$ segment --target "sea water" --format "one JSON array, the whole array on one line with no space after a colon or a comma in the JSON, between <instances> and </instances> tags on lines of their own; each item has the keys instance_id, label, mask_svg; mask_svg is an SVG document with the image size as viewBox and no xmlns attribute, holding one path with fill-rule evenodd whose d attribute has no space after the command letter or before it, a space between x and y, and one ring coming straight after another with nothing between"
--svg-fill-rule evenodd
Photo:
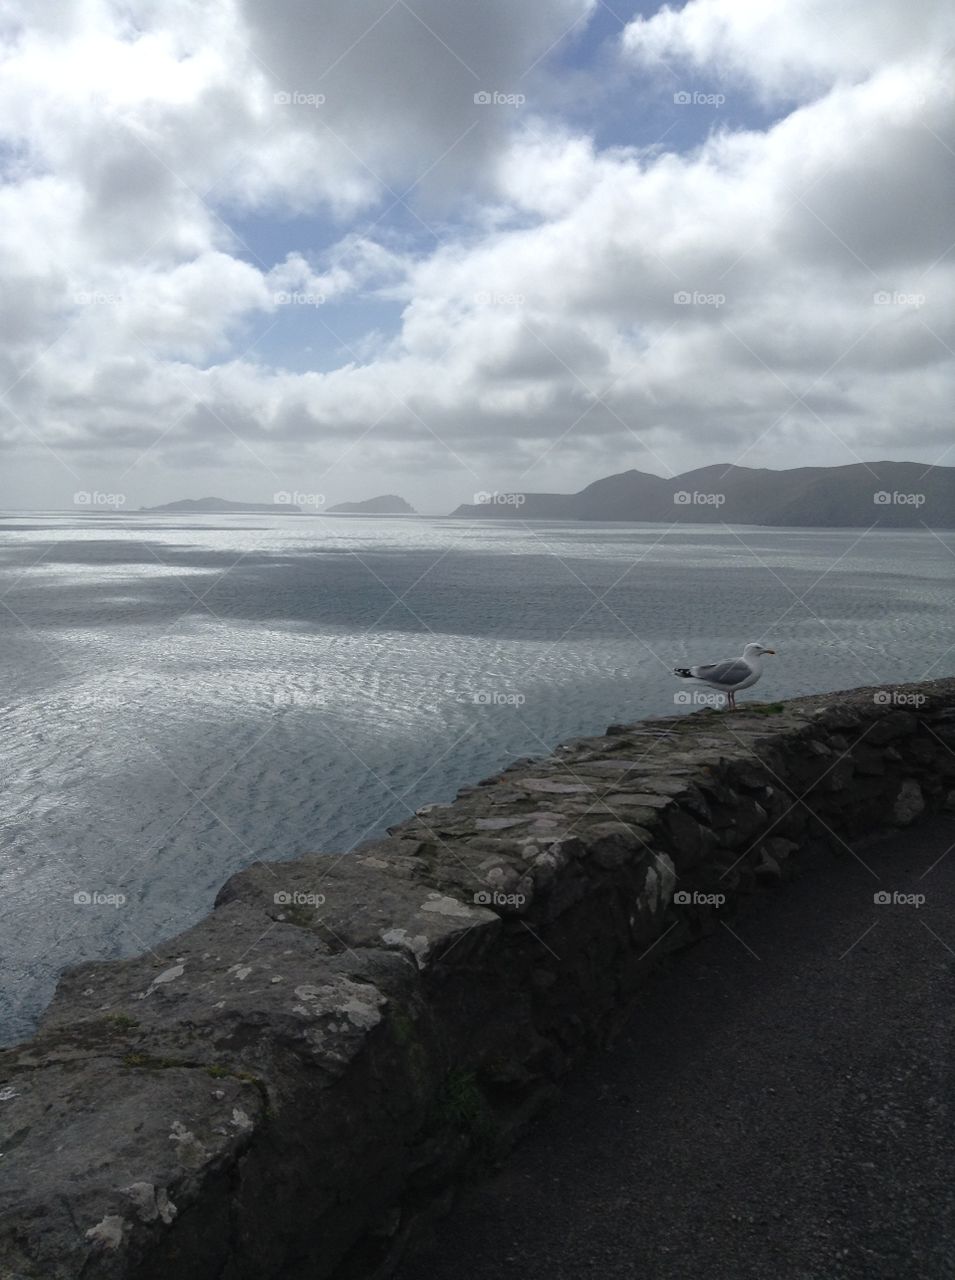
<instances>
[{"instance_id":1,"label":"sea water","mask_svg":"<svg viewBox=\"0 0 955 1280\"><path fill-rule=\"evenodd\" d=\"M185 929L206 913L225 878L257 859L283 859L310 851L343 851L520 756L545 754L567 736L601 732L609 722L695 710L671 667L736 655L753 638L775 649L761 682L739 702L950 675L955 668L952 598L955 540L951 533L408 519L345 519L288 516L8 515L0 519L0 618L4 783L0 797L0 935L2 939L0 1034L7 1041L28 1034L66 964L136 953Z\"/></svg>"}]
</instances>

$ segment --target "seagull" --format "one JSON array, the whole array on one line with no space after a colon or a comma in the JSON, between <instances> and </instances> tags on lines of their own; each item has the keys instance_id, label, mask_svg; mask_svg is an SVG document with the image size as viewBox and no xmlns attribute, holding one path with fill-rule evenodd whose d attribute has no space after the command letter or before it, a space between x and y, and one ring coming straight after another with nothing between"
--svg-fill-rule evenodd
<instances>
[{"instance_id":1,"label":"seagull","mask_svg":"<svg viewBox=\"0 0 955 1280\"><path fill-rule=\"evenodd\" d=\"M674 668L674 673L677 677L696 679L725 694L727 709L736 709L735 696L736 692L750 687L758 681L762 674L761 656L775 654L775 650L764 647L755 641L746 644L741 656L715 663L698 665L687 668Z\"/></svg>"}]
</instances>

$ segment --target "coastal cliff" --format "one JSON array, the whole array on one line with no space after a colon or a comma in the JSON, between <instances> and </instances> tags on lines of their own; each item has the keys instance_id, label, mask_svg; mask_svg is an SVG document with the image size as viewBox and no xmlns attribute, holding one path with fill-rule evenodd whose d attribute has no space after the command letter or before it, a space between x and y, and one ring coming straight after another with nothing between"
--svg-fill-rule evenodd
<instances>
[{"instance_id":1,"label":"coastal cliff","mask_svg":"<svg viewBox=\"0 0 955 1280\"><path fill-rule=\"evenodd\" d=\"M387 1273L418 1224L447 1205L457 1182L504 1151L556 1092L572 1063L613 1032L653 966L736 914L757 889L806 873L821 853L846 854L857 842L955 805L955 678L887 689L866 689L616 726L600 737L567 742L546 759L519 762L444 805L428 806L388 835L351 852L256 865L229 880L207 919L141 957L68 970L35 1037L0 1054L0 1274L7 1280L154 1280L174 1274L186 1280L350 1280Z\"/></svg>"}]
</instances>

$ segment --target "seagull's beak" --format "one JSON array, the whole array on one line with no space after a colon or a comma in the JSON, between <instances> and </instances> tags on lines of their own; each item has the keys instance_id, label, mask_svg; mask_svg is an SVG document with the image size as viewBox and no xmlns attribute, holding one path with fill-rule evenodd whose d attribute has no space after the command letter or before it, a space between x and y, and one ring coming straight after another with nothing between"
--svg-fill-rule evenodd
<instances>
[{"instance_id":1,"label":"seagull's beak","mask_svg":"<svg viewBox=\"0 0 955 1280\"><path fill-rule=\"evenodd\" d=\"M765 648L761 650L763 654L775 655L776 650L769 648Z\"/></svg>"}]
</instances>

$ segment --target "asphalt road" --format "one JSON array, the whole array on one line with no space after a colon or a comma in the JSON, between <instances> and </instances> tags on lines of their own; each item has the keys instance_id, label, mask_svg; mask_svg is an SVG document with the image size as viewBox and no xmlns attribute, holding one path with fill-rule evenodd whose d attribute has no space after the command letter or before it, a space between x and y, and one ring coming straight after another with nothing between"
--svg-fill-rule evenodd
<instances>
[{"instance_id":1,"label":"asphalt road","mask_svg":"<svg viewBox=\"0 0 955 1280\"><path fill-rule=\"evenodd\" d=\"M724 926L651 982L614 1048L597 1053L574 1074L562 1099L493 1178L466 1191L431 1239L404 1261L399 1280L614 1280L955 1280L955 1063L955 848L955 820L940 818L858 852L866 867L849 855L817 862L796 881L771 891L731 928ZM925 904L873 902L879 892L925 895Z\"/></svg>"}]
</instances>

